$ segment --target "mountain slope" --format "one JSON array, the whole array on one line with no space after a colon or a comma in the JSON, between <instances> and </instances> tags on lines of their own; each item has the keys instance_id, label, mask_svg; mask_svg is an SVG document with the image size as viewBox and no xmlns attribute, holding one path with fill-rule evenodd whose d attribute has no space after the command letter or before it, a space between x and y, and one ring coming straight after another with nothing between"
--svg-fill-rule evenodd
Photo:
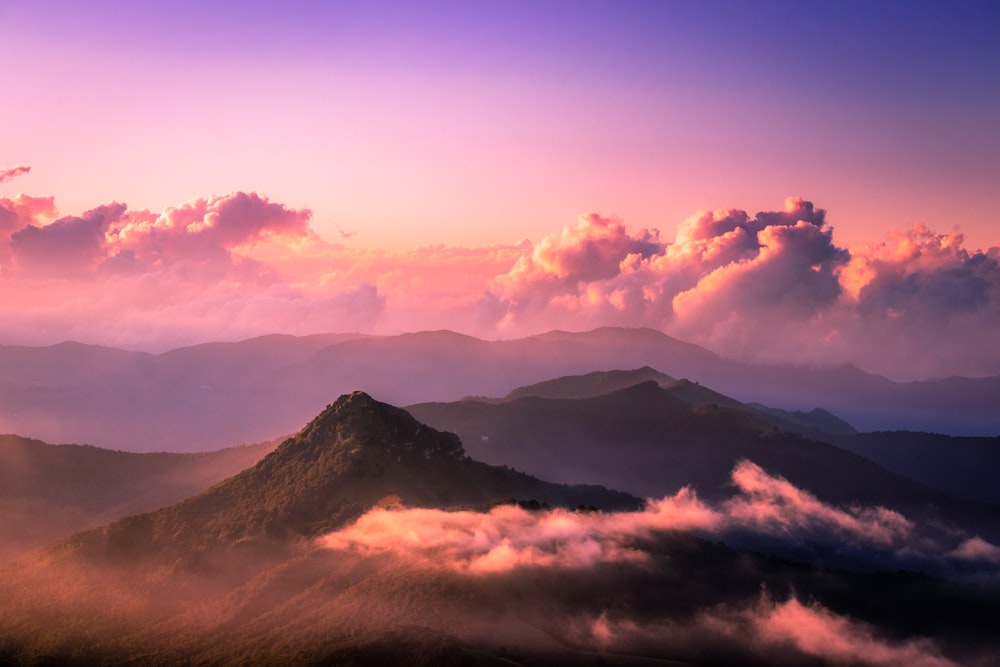
<instances>
[{"instance_id":1,"label":"mountain slope","mask_svg":"<svg viewBox=\"0 0 1000 667\"><path fill-rule=\"evenodd\" d=\"M183 500L254 464L278 444L273 442L197 454L151 453L141 454L100 449L92 446L54 445L12 435L0 435L0 561L7 560L64 535L103 524L124 516L148 511Z\"/></svg>"},{"instance_id":2,"label":"mountain slope","mask_svg":"<svg viewBox=\"0 0 1000 667\"><path fill-rule=\"evenodd\" d=\"M958 498L1000 505L1000 486L996 481L996 472L1000 467L1000 437L958 437L922 432L892 431L828 436L829 440L842 447L870 459L887 468Z\"/></svg>"},{"instance_id":3,"label":"mountain slope","mask_svg":"<svg viewBox=\"0 0 1000 667\"><path fill-rule=\"evenodd\" d=\"M132 554L135 548L150 554L164 548L204 549L207 535L213 544L234 544L241 541L310 537L333 530L390 496L406 505L436 507L488 504L513 497L564 506L591 505L612 509L638 507L638 499L597 486L564 486L545 482L525 474L480 463L467 458L458 436L423 425L405 411L375 400L361 391L339 397L295 436L283 442L252 467L192 498L152 513L121 519L106 528L78 535L71 540L80 545Z\"/></svg>"},{"instance_id":4,"label":"mountain slope","mask_svg":"<svg viewBox=\"0 0 1000 667\"><path fill-rule=\"evenodd\" d=\"M675 493L682 486L693 484L706 498L724 498L731 492L729 472L740 459L749 459L830 503L883 505L930 522L944 521L961 524L974 531L1000 537L1000 523L994 506L959 501L883 469L869 460L835 446L780 430L752 414L715 404L693 406L653 380L602 396L575 400L528 397L497 404L469 400L452 403L432 403L409 406L409 410L420 419L436 427L456 431L466 444L471 456L489 462L503 462L541 476L568 483L600 483L654 497Z\"/></svg>"}]
</instances>

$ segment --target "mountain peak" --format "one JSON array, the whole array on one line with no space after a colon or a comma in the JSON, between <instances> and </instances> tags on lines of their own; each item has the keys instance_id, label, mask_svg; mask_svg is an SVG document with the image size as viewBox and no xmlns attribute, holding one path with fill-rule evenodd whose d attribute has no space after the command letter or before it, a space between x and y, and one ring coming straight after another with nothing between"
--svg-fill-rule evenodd
<instances>
[{"instance_id":1,"label":"mountain peak","mask_svg":"<svg viewBox=\"0 0 1000 667\"><path fill-rule=\"evenodd\" d=\"M68 542L101 557L108 555L130 559L140 555L160 558L165 549L171 553L198 553L224 543L235 544L248 540L314 536L343 526L389 495L397 496L405 505L431 507L481 505L512 497L530 498L563 506L592 505L609 508L636 508L638 499L599 487L569 487L548 483L509 469L490 466L467 458L458 436L420 423L405 410L376 400L362 391L342 395L293 437L286 440L255 465L187 500L151 513L123 518L105 527L71 536Z\"/></svg>"},{"instance_id":2,"label":"mountain peak","mask_svg":"<svg viewBox=\"0 0 1000 667\"><path fill-rule=\"evenodd\" d=\"M394 456L398 459L416 456L424 458L463 459L465 454L457 435L438 431L419 422L406 411L374 399L365 392L356 391L341 396L308 424L287 446L296 449L325 449L333 446L350 444L354 448L379 451Z\"/></svg>"}]
</instances>

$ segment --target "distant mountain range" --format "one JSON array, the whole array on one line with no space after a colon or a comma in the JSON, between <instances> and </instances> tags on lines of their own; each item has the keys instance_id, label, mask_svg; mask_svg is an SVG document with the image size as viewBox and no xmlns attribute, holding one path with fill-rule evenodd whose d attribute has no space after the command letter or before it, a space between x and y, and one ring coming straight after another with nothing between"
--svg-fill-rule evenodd
<instances>
[{"instance_id":1,"label":"distant mountain range","mask_svg":"<svg viewBox=\"0 0 1000 667\"><path fill-rule=\"evenodd\" d=\"M589 430L582 424L597 418L611 423L617 419L628 420L636 437L654 442L674 434L668 423L673 417L648 400L653 393L636 392L634 409L644 426L638 424L632 416L608 407L590 404L568 408L561 403L531 408L536 417L526 432L519 429L526 419L516 405L504 408L478 408L476 402L494 405L512 404L523 398L563 400L593 399L647 382L655 382L665 393L694 409L722 409L740 412L786 433L796 433L812 441L831 444L864 457L893 472L956 498L1000 505L1000 489L993 474L1000 464L1000 437L960 437L921 432L897 431L858 433L852 425L820 407L807 412L783 410L753 402L745 403L688 380L679 380L648 367L631 370L599 371L577 376L565 376L514 389L502 398L470 397L448 404L418 404L411 407L414 413L431 423L460 433L472 453L486 461L503 460L555 479L572 469L541 468L545 460L559 455L531 448L541 440L559 443L566 437L564 432L549 439L531 432L555 428L561 419L572 422L576 431L582 431L580 442L598 450L623 438L615 429ZM729 458L718 463L716 482L735 454L731 451ZM585 414L579 419L558 416L570 408ZM686 438L710 437L696 426ZM609 470L599 463L593 469L608 475ZM647 486L645 492L660 493L664 489ZM684 475L677 475L673 483L685 484ZM762 426L746 424L752 430L760 430ZM716 429L706 418L703 425ZM660 452L665 459L671 454Z\"/></svg>"},{"instance_id":2,"label":"distant mountain range","mask_svg":"<svg viewBox=\"0 0 1000 667\"><path fill-rule=\"evenodd\" d=\"M694 485L703 497L721 499L732 494L730 472L740 460L749 459L830 503L842 504L857 503L890 507L927 522L957 524L1000 541L1000 511L996 505L959 500L882 468L870 460L824 441L804 437L802 433L823 434L822 426L830 426L845 439L853 438L849 425L825 412L796 415L744 404L699 385L674 379L646 368L631 372L601 373L562 378L513 391L504 399L415 404L407 408L419 419L438 428L458 433L472 457L491 463L503 463L549 479L569 483L599 483L653 498L674 493L683 486ZM627 387L603 394L603 390L623 385ZM656 377L628 386L629 381ZM550 398L545 396L575 396L579 398Z\"/></svg>"},{"instance_id":3,"label":"distant mountain range","mask_svg":"<svg viewBox=\"0 0 1000 667\"><path fill-rule=\"evenodd\" d=\"M446 331L380 337L344 334L299 337L272 335L241 342L198 345L155 355L70 343L43 348L0 346L0 430L53 442L76 442L132 451L200 451L283 436L318 412L332 395L359 389L396 404L457 400L464 396L502 396L517 387L568 375L647 366L709 387L742 402L756 402L793 413L823 408L862 431L881 430L933 431L954 435L1000 435L1000 377L943 379L900 383L850 367L820 368L753 365L724 359L706 350L650 329L604 328L582 333L552 332L522 339L490 342Z\"/></svg>"},{"instance_id":4,"label":"distant mountain range","mask_svg":"<svg viewBox=\"0 0 1000 667\"><path fill-rule=\"evenodd\" d=\"M920 664L925 665L988 664L1000 654L994 631L1000 603L993 590L907 573L831 571L746 552L672 528L672 521L691 521L713 511L681 495L676 517L659 505L640 508L636 498L598 486L563 486L470 459L456 436L422 424L407 412L356 392L344 395L253 466L180 503L73 535L0 567L0 664L210 664L455 665L672 663L710 665ZM774 427L741 410L722 407L699 410L653 381L592 398L548 399L527 396L500 404L474 403L492 409L546 404L568 429L586 406L593 412L631 404L667 412L678 435L705 419L719 425L698 447L729 452L728 434L750 443L744 454L780 452L794 461L810 459L830 477L848 485L857 473L858 488L874 498L872 484L897 482L868 463L824 445L775 434ZM814 539L790 524L767 539L795 546ZM899 524L891 513L850 514L820 505L819 511L867 522L872 516ZM632 454L625 445L605 454L609 463ZM626 436L634 427L625 419L618 427ZM812 642L817 633L837 641ZM695 388L678 384L680 396ZM778 457L761 465L783 465Z\"/></svg>"}]
</instances>

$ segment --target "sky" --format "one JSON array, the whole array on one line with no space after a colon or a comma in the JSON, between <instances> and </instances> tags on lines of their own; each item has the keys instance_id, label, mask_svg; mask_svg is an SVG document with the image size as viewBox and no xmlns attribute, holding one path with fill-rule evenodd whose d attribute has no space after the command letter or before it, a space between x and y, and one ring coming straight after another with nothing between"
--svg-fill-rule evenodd
<instances>
[{"instance_id":1,"label":"sky","mask_svg":"<svg viewBox=\"0 0 1000 667\"><path fill-rule=\"evenodd\" d=\"M0 343L47 344L67 339L153 350L208 340L231 340L273 331L361 330L376 333L447 327L492 339L601 325L652 326L735 357L815 363L851 361L891 375L1000 373L990 336L1000 324L997 211L1000 200L1000 9L992 2L282 2L80 2L0 0L0 56L6 64L0 129ZM915 370L906 358L930 345L945 346ZM899 336L888 357L880 346Z\"/></svg>"}]
</instances>

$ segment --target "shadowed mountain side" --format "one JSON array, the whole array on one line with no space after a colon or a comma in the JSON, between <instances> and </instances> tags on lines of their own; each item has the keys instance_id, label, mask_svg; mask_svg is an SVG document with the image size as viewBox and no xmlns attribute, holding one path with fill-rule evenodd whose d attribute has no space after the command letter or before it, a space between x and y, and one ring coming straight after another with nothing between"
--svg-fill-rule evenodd
<instances>
[{"instance_id":1,"label":"shadowed mountain side","mask_svg":"<svg viewBox=\"0 0 1000 667\"><path fill-rule=\"evenodd\" d=\"M438 428L453 430L462 437L471 456L492 463L502 463L564 483L600 483L654 498L673 493L684 485L694 485L702 497L719 500L731 494L729 474L737 460L747 458L833 504L883 505L923 521L953 523L983 535L1000 536L1000 523L996 507L957 500L888 471L867 459L830 444L810 440L794 433L784 432L748 413L711 404L692 407L652 381L599 397L575 400L558 400L529 397L498 404L471 401L419 404L407 408L419 419Z\"/></svg>"},{"instance_id":2,"label":"shadowed mountain side","mask_svg":"<svg viewBox=\"0 0 1000 667\"><path fill-rule=\"evenodd\" d=\"M507 402L530 396L555 399L575 399L595 397L630 387L643 382L653 381L662 387L675 383L677 380L648 366L636 369L624 370L596 371L582 375L565 376L514 389L501 399L480 399L489 402ZM469 397L476 400L481 397Z\"/></svg>"},{"instance_id":3,"label":"shadowed mountain side","mask_svg":"<svg viewBox=\"0 0 1000 667\"><path fill-rule=\"evenodd\" d=\"M404 410L376 401L361 391L341 397L293 437L286 440L254 466L196 496L155 512L122 519L106 527L71 537L64 546L102 554L155 555L164 550L189 554L219 545L310 537L338 528L389 497L408 506L439 507L486 505L513 497L561 506L594 506L607 509L635 509L642 504L637 498L598 486L565 486L542 481L525 474L467 459L458 437L421 424Z\"/></svg>"},{"instance_id":4,"label":"shadowed mountain side","mask_svg":"<svg viewBox=\"0 0 1000 667\"><path fill-rule=\"evenodd\" d=\"M597 371L583 375L562 377L515 389L502 398L468 397L462 400L476 400L492 403L503 403L530 396L554 399L573 399L592 398L628 388L644 382L653 381L672 395L692 407L708 404L737 409L754 415L778 428L822 440L826 434L852 434L857 432L851 425L821 408L815 408L808 412L783 410L754 403L745 404L702 385L686 379L677 380L652 368L647 366L632 370Z\"/></svg>"},{"instance_id":5,"label":"shadowed mountain side","mask_svg":"<svg viewBox=\"0 0 1000 667\"><path fill-rule=\"evenodd\" d=\"M256 463L279 443L272 442L195 454L153 453L140 454L100 449L92 446L54 445L12 435L1 435L0 440L0 560L7 560L61 536L105 523L124 516L152 510L187 498Z\"/></svg>"},{"instance_id":6,"label":"shadowed mountain side","mask_svg":"<svg viewBox=\"0 0 1000 667\"><path fill-rule=\"evenodd\" d=\"M306 337L268 336L238 343L206 344L152 356L76 345L48 348L5 348L7 374L0 371L0 432L14 432L49 441L77 441L133 451L198 451L286 435L320 411L332 395L360 389L396 404L456 400L462 396L503 396L516 387L567 375L589 373L597 369L654 368L706 385L730 397L795 411L824 407L862 430L909 428L959 434L1000 434L1000 377L897 383L848 366L824 369L753 365L727 360L651 329L604 328L582 333L554 332L522 339L490 342L446 331L386 336L330 335ZM104 366L93 359L111 355Z\"/></svg>"},{"instance_id":7,"label":"shadowed mountain side","mask_svg":"<svg viewBox=\"0 0 1000 667\"><path fill-rule=\"evenodd\" d=\"M1000 468L1000 437L958 437L922 432L897 431L864 433L848 436L830 436L830 441L848 450L864 456L893 471L959 498L1000 505L1000 487L997 483L997 472Z\"/></svg>"}]
</instances>

